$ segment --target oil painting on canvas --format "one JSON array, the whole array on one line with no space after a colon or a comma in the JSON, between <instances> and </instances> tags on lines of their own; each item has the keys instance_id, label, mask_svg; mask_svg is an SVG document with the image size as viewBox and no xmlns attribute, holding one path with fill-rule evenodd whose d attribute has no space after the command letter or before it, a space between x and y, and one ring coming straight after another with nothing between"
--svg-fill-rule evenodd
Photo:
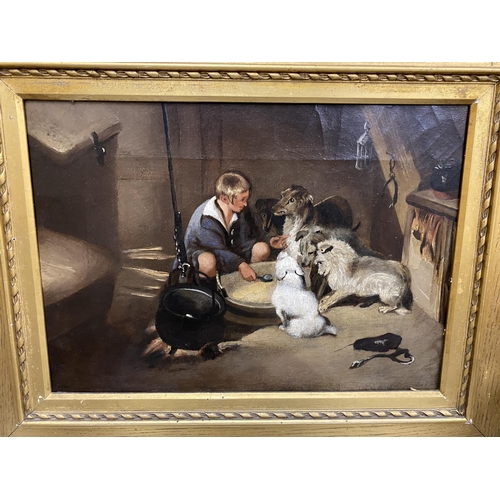
<instances>
[{"instance_id":1,"label":"oil painting on canvas","mask_svg":"<svg viewBox=\"0 0 500 500\"><path fill-rule=\"evenodd\" d=\"M52 387L54 392L200 392L430 390L439 388L468 113L468 106L430 105L366 105L338 104L71 102L26 101L30 161Z\"/></svg>"}]
</instances>

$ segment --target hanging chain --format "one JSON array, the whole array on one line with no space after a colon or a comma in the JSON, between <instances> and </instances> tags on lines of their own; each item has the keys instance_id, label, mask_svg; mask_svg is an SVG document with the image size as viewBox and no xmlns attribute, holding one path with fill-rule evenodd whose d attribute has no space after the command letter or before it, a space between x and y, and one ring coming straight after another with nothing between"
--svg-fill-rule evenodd
<instances>
[{"instance_id":1,"label":"hanging chain","mask_svg":"<svg viewBox=\"0 0 500 500\"><path fill-rule=\"evenodd\" d=\"M177 203L174 179L172 156L169 129L167 110L167 106L166 103L162 103L162 107L164 127L166 144L169 174L171 194L174 216L174 239L178 264L178 269L180 269L182 278L185 279L189 270L190 266L188 262L184 238L181 214L177 207Z\"/></svg>"},{"instance_id":2,"label":"hanging chain","mask_svg":"<svg viewBox=\"0 0 500 500\"><path fill-rule=\"evenodd\" d=\"M391 157L389 164L390 168L389 173L389 178L385 183L382 190L382 194L383 196L391 183L394 185L394 192L391 203L388 208L394 208L398 200L398 185L395 174L394 170L396 165L396 159L394 154L387 152L387 154Z\"/></svg>"}]
</instances>

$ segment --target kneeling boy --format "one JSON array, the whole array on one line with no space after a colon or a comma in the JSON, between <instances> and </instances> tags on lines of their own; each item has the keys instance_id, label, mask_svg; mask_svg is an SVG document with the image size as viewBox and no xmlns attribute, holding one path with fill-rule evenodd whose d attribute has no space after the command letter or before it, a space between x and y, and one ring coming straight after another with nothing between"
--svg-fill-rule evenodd
<instances>
[{"instance_id":1,"label":"kneeling boy","mask_svg":"<svg viewBox=\"0 0 500 500\"><path fill-rule=\"evenodd\" d=\"M216 180L215 195L197 208L191 218L185 234L185 242L188 258L195 266L200 271L211 277L215 277L217 271L223 274L238 271L247 282L256 280L256 273L249 264L265 261L270 253L270 245L274 248L284 248L285 237L276 236L269 239L264 232L248 206L248 202L251 191L251 183L242 173L235 171L229 171L224 173Z\"/></svg>"}]
</instances>

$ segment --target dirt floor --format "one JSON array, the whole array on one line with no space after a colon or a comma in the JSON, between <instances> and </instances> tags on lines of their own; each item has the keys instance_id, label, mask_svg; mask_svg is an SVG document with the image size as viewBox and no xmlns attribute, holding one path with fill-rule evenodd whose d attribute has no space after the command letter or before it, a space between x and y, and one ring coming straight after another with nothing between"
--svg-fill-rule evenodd
<instances>
[{"instance_id":1,"label":"dirt floor","mask_svg":"<svg viewBox=\"0 0 500 500\"><path fill-rule=\"evenodd\" d=\"M164 281L164 273L125 267L117 280L113 306L107 318L96 318L49 342L49 355L53 392L211 392L256 391L355 391L378 390L429 390L438 389L443 345L443 327L415 305L410 315L380 314L376 303L366 308L351 304L334 307L326 315L337 328L337 336L326 336L313 339L294 339L278 328L277 318L249 320L228 311L224 320L224 341L218 345L222 352L213 359L206 359L196 351L177 351L174 356L167 355L169 349L158 337L152 325L160 290ZM354 350L351 344L361 338L381 335L389 332L402 336L401 348L406 348L415 360L409 364L401 364L389 358L374 358L358 368L350 368L353 363L376 353ZM397 358L403 362L409 360L402 355Z\"/></svg>"}]
</instances>

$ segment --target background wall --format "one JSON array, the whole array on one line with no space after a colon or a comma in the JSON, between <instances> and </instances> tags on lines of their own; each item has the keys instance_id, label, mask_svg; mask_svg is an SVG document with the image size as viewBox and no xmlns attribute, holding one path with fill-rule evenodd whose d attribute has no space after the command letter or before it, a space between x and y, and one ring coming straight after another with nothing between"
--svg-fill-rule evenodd
<instances>
[{"instance_id":1,"label":"background wall","mask_svg":"<svg viewBox=\"0 0 500 500\"><path fill-rule=\"evenodd\" d=\"M212 195L215 180L222 171L235 168L244 171L253 182L252 200L278 197L280 192L295 182L309 189L316 202L333 195L343 195L352 204L355 221L361 223L358 233L372 247L398 259L401 255L403 222L406 216L405 195L413 190L427 188L431 170L440 158L461 157L466 128L467 108L446 106L375 106L288 104L246 104L177 103L168 105L168 111L178 203L186 226L191 214L200 203ZM160 245L173 252L171 210L165 141L160 104L116 104L115 112L123 127L118 143L118 191L121 239L125 247ZM370 123L374 148L373 161L365 171L355 170L357 140L363 132L366 120ZM396 210L389 207L392 192L381 193L389 172L389 152L394 154L397 160L395 172L401 194Z\"/></svg>"},{"instance_id":2,"label":"background wall","mask_svg":"<svg viewBox=\"0 0 500 500\"><path fill-rule=\"evenodd\" d=\"M177 199L185 227L196 206L213 195L215 179L226 169L240 169L253 181L252 204L259 198L277 198L282 190L293 184L301 184L309 190L316 203L333 194L345 197L352 205L355 223L361 222L357 233L368 245L397 260L401 257L406 210L405 196L414 190L427 188L432 168L440 158L462 157L468 108L452 106L376 106L308 104L195 103L170 103L168 109ZM56 133L61 144L67 145L66 133L69 126L75 128L73 141L86 141L88 150L93 151L88 132L82 133L77 124L87 125L89 118L118 127L116 152L110 148L106 159L108 167L95 167L95 158L89 155L91 166L80 165L80 169L92 168L93 192L99 188L115 213L118 246L121 250L162 247L167 254L174 254L173 221L162 110L160 103L106 103L28 102L27 107L28 124L31 131L42 128L45 134L41 139L48 141ZM72 176L71 169L61 164L48 170L46 159L37 159L37 142L31 139L31 149L35 187L44 192L45 206L61 206L57 213L66 213L63 204L90 195L88 186L69 183L71 192L62 192L61 174ZM363 171L355 169L357 143L367 121L370 126L370 134L373 141L372 160ZM393 187L383 193L383 186L389 175L390 154L396 159L394 171L399 188L399 200L394 208L389 207L392 200ZM107 191L98 180L104 173L103 168L112 168L116 180ZM67 230L70 234L76 215L68 218ZM99 221L98 206L92 209L93 218Z\"/></svg>"}]
</instances>

